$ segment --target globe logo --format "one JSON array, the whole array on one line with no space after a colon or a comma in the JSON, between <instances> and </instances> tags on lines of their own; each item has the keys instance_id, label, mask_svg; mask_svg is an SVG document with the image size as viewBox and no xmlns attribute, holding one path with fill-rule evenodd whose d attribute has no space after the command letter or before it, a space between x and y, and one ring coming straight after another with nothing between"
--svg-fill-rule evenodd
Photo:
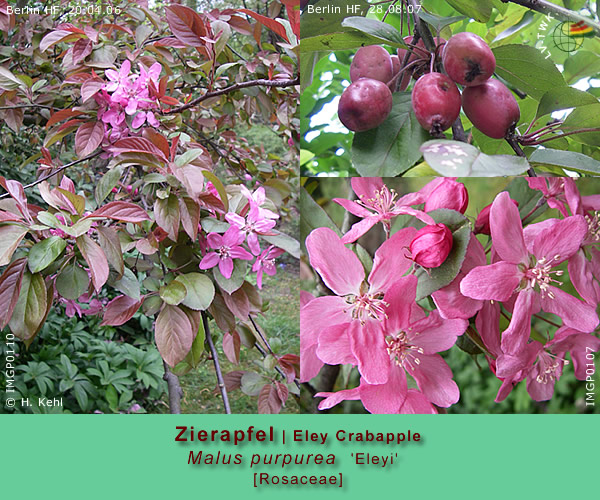
<instances>
[{"instance_id":1,"label":"globe logo","mask_svg":"<svg viewBox=\"0 0 600 500\"><path fill-rule=\"evenodd\" d=\"M577 23L565 22L558 24L553 31L552 36L554 43L559 50L570 53L576 51L582 46L584 39L592 30L582 21Z\"/></svg>"}]
</instances>

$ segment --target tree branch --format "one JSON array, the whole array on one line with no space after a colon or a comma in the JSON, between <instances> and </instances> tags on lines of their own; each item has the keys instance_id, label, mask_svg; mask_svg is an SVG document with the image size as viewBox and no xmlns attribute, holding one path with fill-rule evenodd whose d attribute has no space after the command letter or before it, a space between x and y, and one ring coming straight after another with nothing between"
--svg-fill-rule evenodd
<instances>
[{"instance_id":1,"label":"tree branch","mask_svg":"<svg viewBox=\"0 0 600 500\"><path fill-rule=\"evenodd\" d=\"M183 392L179 383L179 380L177 376L171 372L168 364L163 360L164 370L165 372L163 378L167 383L168 387L169 407L171 414L181 414L181 399L183 396Z\"/></svg>"},{"instance_id":2,"label":"tree branch","mask_svg":"<svg viewBox=\"0 0 600 500\"><path fill-rule=\"evenodd\" d=\"M505 138L506 140L513 149L517 155L521 157L526 158L525 154L521 148L516 137L513 133L509 133ZM531 166L530 166L528 170L528 176L533 177L537 176L535 172Z\"/></svg>"},{"instance_id":3,"label":"tree branch","mask_svg":"<svg viewBox=\"0 0 600 500\"><path fill-rule=\"evenodd\" d=\"M598 36L600 36L600 24L590 18L545 0L502 0L503 3L514 3L530 9L550 16L563 21L567 21L576 22L583 21L595 31Z\"/></svg>"},{"instance_id":4,"label":"tree branch","mask_svg":"<svg viewBox=\"0 0 600 500\"><path fill-rule=\"evenodd\" d=\"M237 90L256 86L277 87L286 87L299 85L300 81L299 77L292 80L274 80L260 79L238 83L215 91L208 92L184 105L165 111L161 111L162 116L181 112L191 108L203 101L210 98L236 91Z\"/></svg>"},{"instance_id":5,"label":"tree branch","mask_svg":"<svg viewBox=\"0 0 600 500\"><path fill-rule=\"evenodd\" d=\"M34 182L24 186L24 189L28 189L37 185L44 181L45 181L61 172L66 169L77 164L85 162L94 158L98 156L103 152L101 150L91 155L86 157L72 162L62 166L57 169L53 172L39 179ZM9 193L4 193L6 194L0 195L0 199L10 196Z\"/></svg>"},{"instance_id":6,"label":"tree branch","mask_svg":"<svg viewBox=\"0 0 600 500\"><path fill-rule=\"evenodd\" d=\"M213 342L210 331L207 318L204 312L202 312L202 319L206 336L206 340L209 346L215 368L218 384L222 397L226 414L231 414L231 410L226 387L220 365L217 351Z\"/></svg>"}]
</instances>

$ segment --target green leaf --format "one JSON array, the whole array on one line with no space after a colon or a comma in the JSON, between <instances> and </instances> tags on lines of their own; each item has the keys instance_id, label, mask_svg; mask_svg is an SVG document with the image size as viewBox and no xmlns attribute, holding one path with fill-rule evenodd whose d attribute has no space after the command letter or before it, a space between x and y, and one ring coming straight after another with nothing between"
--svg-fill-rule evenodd
<instances>
[{"instance_id":1,"label":"green leaf","mask_svg":"<svg viewBox=\"0 0 600 500\"><path fill-rule=\"evenodd\" d=\"M247 372L242 376L241 383L241 389L244 394L251 396L258 396L262 388L269 381L264 377L256 373L252 372Z\"/></svg>"},{"instance_id":2,"label":"green leaf","mask_svg":"<svg viewBox=\"0 0 600 500\"><path fill-rule=\"evenodd\" d=\"M532 23L536 19L536 15L531 11L526 11L518 23L512 25L498 34L492 41L494 44L515 34Z\"/></svg>"},{"instance_id":3,"label":"green leaf","mask_svg":"<svg viewBox=\"0 0 600 500\"><path fill-rule=\"evenodd\" d=\"M569 55L564 64L564 77L568 84L573 84L583 78L597 75L600 71L600 56L590 51L579 50L575 53Z\"/></svg>"},{"instance_id":4,"label":"green leaf","mask_svg":"<svg viewBox=\"0 0 600 500\"><path fill-rule=\"evenodd\" d=\"M95 189L95 199L98 206L100 206L102 203L108 196L114 187L116 187L122 175L123 170L123 166L117 166L107 171L103 176L102 176Z\"/></svg>"},{"instance_id":5,"label":"green leaf","mask_svg":"<svg viewBox=\"0 0 600 500\"><path fill-rule=\"evenodd\" d=\"M445 27L460 21L467 19L465 16L441 17L431 13L426 12L422 9L419 13L419 17L434 28L434 36L435 32L439 32Z\"/></svg>"},{"instance_id":6,"label":"green leaf","mask_svg":"<svg viewBox=\"0 0 600 500\"><path fill-rule=\"evenodd\" d=\"M59 294L64 298L70 300L76 300L88 290L89 282L89 277L87 272L74 262L73 265L68 265L58 276L56 280L56 287Z\"/></svg>"},{"instance_id":7,"label":"green leaf","mask_svg":"<svg viewBox=\"0 0 600 500\"><path fill-rule=\"evenodd\" d=\"M321 227L327 227L333 230L340 238L342 234L340 230L323 209L312 197L306 190L304 187L301 187L300 198L300 212L302 216L300 219L300 225L301 243L304 250L304 241L310 232L315 229Z\"/></svg>"},{"instance_id":8,"label":"green leaf","mask_svg":"<svg viewBox=\"0 0 600 500\"><path fill-rule=\"evenodd\" d=\"M228 207L229 207L227 194L224 186L218 177L214 173L207 171L203 171L204 177L214 185L224 206L224 211L228 213Z\"/></svg>"},{"instance_id":9,"label":"green leaf","mask_svg":"<svg viewBox=\"0 0 600 500\"><path fill-rule=\"evenodd\" d=\"M322 52L353 49L365 46L386 43L396 47L396 44L368 34L360 31L350 31L338 33L330 33L300 40L301 58L310 58L313 52Z\"/></svg>"},{"instance_id":10,"label":"green leaf","mask_svg":"<svg viewBox=\"0 0 600 500\"><path fill-rule=\"evenodd\" d=\"M555 111L598 103L598 99L589 93L570 87L560 87L549 91L544 94L540 100L536 116L536 118L549 114Z\"/></svg>"},{"instance_id":11,"label":"green leaf","mask_svg":"<svg viewBox=\"0 0 600 500\"><path fill-rule=\"evenodd\" d=\"M426 162L441 175L451 177L457 176L462 177L487 177L517 175L527 172L529 165L526 158L516 156L502 155L489 156L481 152L475 147L459 141L439 140L433 140L425 143L420 147Z\"/></svg>"},{"instance_id":12,"label":"green leaf","mask_svg":"<svg viewBox=\"0 0 600 500\"><path fill-rule=\"evenodd\" d=\"M507 186L507 190L511 198L519 204L518 207L521 218L523 218L531 212L543 196L541 192L530 188L525 178L519 177L521 178L516 178ZM528 221L534 220L547 209L547 205L545 203L535 211L528 219Z\"/></svg>"},{"instance_id":13,"label":"green leaf","mask_svg":"<svg viewBox=\"0 0 600 500\"><path fill-rule=\"evenodd\" d=\"M537 49L528 45L513 44L497 47L493 49L496 60L496 73L512 85L539 101L547 91L567 86L566 82L553 62Z\"/></svg>"},{"instance_id":14,"label":"green leaf","mask_svg":"<svg viewBox=\"0 0 600 500\"><path fill-rule=\"evenodd\" d=\"M492 10L492 4L491 0L447 0L448 3L461 13L479 22L483 23L489 21Z\"/></svg>"},{"instance_id":15,"label":"green leaf","mask_svg":"<svg viewBox=\"0 0 600 500\"><path fill-rule=\"evenodd\" d=\"M12 333L19 338L26 341L35 335L46 316L47 302L47 291L43 277L40 273L32 274L26 271L23 277L20 294L11 318L8 324Z\"/></svg>"},{"instance_id":16,"label":"green leaf","mask_svg":"<svg viewBox=\"0 0 600 500\"><path fill-rule=\"evenodd\" d=\"M200 273L187 273L176 277L175 281L183 284L187 292L185 297L182 302L183 305L194 310L205 310L209 307L213 300L215 292L214 285L211 279L205 275Z\"/></svg>"},{"instance_id":17,"label":"green leaf","mask_svg":"<svg viewBox=\"0 0 600 500\"><path fill-rule=\"evenodd\" d=\"M223 276L217 267L213 267L213 275L220 288L229 294L231 294L237 290L242 286L246 276L247 262L242 260L236 259L234 262L234 268L231 277L228 279Z\"/></svg>"},{"instance_id":18,"label":"green leaf","mask_svg":"<svg viewBox=\"0 0 600 500\"><path fill-rule=\"evenodd\" d=\"M576 152L551 149L537 149L530 157L530 162L533 164L537 163L544 164L557 165L568 169L574 171L585 173L600 174L600 162L586 155Z\"/></svg>"},{"instance_id":19,"label":"green leaf","mask_svg":"<svg viewBox=\"0 0 600 500\"><path fill-rule=\"evenodd\" d=\"M182 283L178 281L174 280L169 284L160 288L159 293L162 300L168 304L174 306L179 304L186 298L187 292L186 286Z\"/></svg>"},{"instance_id":20,"label":"green leaf","mask_svg":"<svg viewBox=\"0 0 600 500\"><path fill-rule=\"evenodd\" d=\"M565 132L569 132L587 128L600 129L600 103L577 107L565 120L560 129ZM573 134L569 137L574 140L581 143L593 146L600 146L600 130L596 130L591 132Z\"/></svg>"},{"instance_id":21,"label":"green leaf","mask_svg":"<svg viewBox=\"0 0 600 500\"><path fill-rule=\"evenodd\" d=\"M3 66L0 66L0 89L7 90L7 91L14 90L18 88L25 88L26 86L24 82Z\"/></svg>"},{"instance_id":22,"label":"green leaf","mask_svg":"<svg viewBox=\"0 0 600 500\"><path fill-rule=\"evenodd\" d=\"M329 0L319 0L316 2L312 2L313 9L304 9L301 15L301 40L311 37L335 32L348 31L348 29L343 27L341 23L346 17L353 16L362 16L366 15L370 7L366 0L336 0L335 5Z\"/></svg>"},{"instance_id":23,"label":"green leaf","mask_svg":"<svg viewBox=\"0 0 600 500\"><path fill-rule=\"evenodd\" d=\"M374 176L380 177L396 176L408 170L422 156L419 147L429 136L417 121L412 110L411 93L394 93L392 110L387 118L380 126L365 132L355 133L352 148L352 160L353 164L361 176L367 177Z\"/></svg>"},{"instance_id":24,"label":"green leaf","mask_svg":"<svg viewBox=\"0 0 600 500\"><path fill-rule=\"evenodd\" d=\"M113 283L112 286L126 295L136 300L140 300L140 287L139 282L135 274L128 268L124 268L124 272L122 277L118 280Z\"/></svg>"},{"instance_id":25,"label":"green leaf","mask_svg":"<svg viewBox=\"0 0 600 500\"><path fill-rule=\"evenodd\" d=\"M458 274L464 260L471 233L471 229L468 223L468 219L456 211L445 209L439 209L428 213L437 223L443 223L452 231L453 239L453 246L448 257L440 267L425 270L421 267L416 271L416 275L419 280L417 287L417 301L430 295L434 292L448 285Z\"/></svg>"},{"instance_id":26,"label":"green leaf","mask_svg":"<svg viewBox=\"0 0 600 500\"><path fill-rule=\"evenodd\" d=\"M43 270L56 260L56 259L64 250L66 246L66 241L59 236L52 236L34 245L30 250L28 257L28 267L32 273L37 273Z\"/></svg>"},{"instance_id":27,"label":"green leaf","mask_svg":"<svg viewBox=\"0 0 600 500\"><path fill-rule=\"evenodd\" d=\"M381 40L384 43L396 47L406 48L407 46L398 30L387 23L373 19L362 17L348 17L342 21L342 26L355 29L359 31Z\"/></svg>"},{"instance_id":28,"label":"green leaf","mask_svg":"<svg viewBox=\"0 0 600 500\"><path fill-rule=\"evenodd\" d=\"M294 257L298 259L300 258L300 243L294 238L286 234L282 233L278 231L273 230L271 231L277 234L267 235L262 235L262 238L269 243L275 246L284 250L288 253Z\"/></svg>"}]
</instances>

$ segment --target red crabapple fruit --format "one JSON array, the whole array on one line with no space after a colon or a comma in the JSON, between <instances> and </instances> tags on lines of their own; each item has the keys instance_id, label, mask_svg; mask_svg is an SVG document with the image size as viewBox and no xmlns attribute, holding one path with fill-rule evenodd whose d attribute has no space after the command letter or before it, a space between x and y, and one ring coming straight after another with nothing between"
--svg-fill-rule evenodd
<instances>
[{"instance_id":1,"label":"red crabapple fruit","mask_svg":"<svg viewBox=\"0 0 600 500\"><path fill-rule=\"evenodd\" d=\"M352 82L355 82L361 78L369 78L380 81L386 84L393 78L393 65L391 57L387 50L380 46L376 45L372 45L359 48L355 55L350 66L350 77Z\"/></svg>"},{"instance_id":2,"label":"red crabapple fruit","mask_svg":"<svg viewBox=\"0 0 600 500\"><path fill-rule=\"evenodd\" d=\"M476 34L468 32L461 32L451 37L444 47L442 58L442 63L447 74L456 82L465 86L475 86L483 83L490 78L495 69L496 63L495 58L493 53L485 41Z\"/></svg>"},{"instance_id":3,"label":"red crabapple fruit","mask_svg":"<svg viewBox=\"0 0 600 500\"><path fill-rule=\"evenodd\" d=\"M499 139L503 138L518 122L520 118L520 110L517 102L511 91L501 82L495 79L490 79L481 85L465 88L462 95L462 106L465 113L475 127L488 137Z\"/></svg>"},{"instance_id":4,"label":"red crabapple fruit","mask_svg":"<svg viewBox=\"0 0 600 500\"><path fill-rule=\"evenodd\" d=\"M361 79L349 85L343 92L338 105L338 115L341 122L349 129L356 132L362 132L376 127L383 123L391 111L393 98L390 90L386 84L374 79L366 78Z\"/></svg>"},{"instance_id":5,"label":"red crabapple fruit","mask_svg":"<svg viewBox=\"0 0 600 500\"><path fill-rule=\"evenodd\" d=\"M456 85L452 80L445 75L433 72L423 75L416 83L412 92L412 105L417 119L422 126L433 135L437 135L451 127L460 114L461 102L460 94Z\"/></svg>"}]
</instances>

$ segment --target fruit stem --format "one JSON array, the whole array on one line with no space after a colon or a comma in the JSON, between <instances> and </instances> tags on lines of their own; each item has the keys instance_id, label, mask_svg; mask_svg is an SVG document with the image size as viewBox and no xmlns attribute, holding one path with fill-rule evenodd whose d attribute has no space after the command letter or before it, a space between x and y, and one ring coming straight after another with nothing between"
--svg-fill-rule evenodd
<instances>
[{"instance_id":1,"label":"fruit stem","mask_svg":"<svg viewBox=\"0 0 600 500\"><path fill-rule=\"evenodd\" d=\"M518 156L525 158L527 158L525 154L521 148L515 135L513 131L507 133L505 138L506 140ZM536 177L537 175L532 167L530 166L527 172L529 177Z\"/></svg>"},{"instance_id":2,"label":"fruit stem","mask_svg":"<svg viewBox=\"0 0 600 500\"><path fill-rule=\"evenodd\" d=\"M563 121L556 121L541 128L533 132L529 133L529 129L521 138L527 140L532 139L536 136L537 136L542 132L549 130L558 126L562 125ZM534 123L533 121L532 124Z\"/></svg>"},{"instance_id":3,"label":"fruit stem","mask_svg":"<svg viewBox=\"0 0 600 500\"><path fill-rule=\"evenodd\" d=\"M423 40L424 44L428 51L435 52L436 45L433 36L426 23L421 20L417 13L420 11L420 5L418 5L416 0L410 0L410 2L413 7L414 16L415 20L415 29L420 35Z\"/></svg>"},{"instance_id":4,"label":"fruit stem","mask_svg":"<svg viewBox=\"0 0 600 500\"><path fill-rule=\"evenodd\" d=\"M600 128L582 128L584 129L575 130L570 132L566 132L555 136L543 139L533 138L525 138L520 141L523 145L529 146L538 145L549 141L567 136L581 133L594 132L600 131Z\"/></svg>"}]
</instances>

